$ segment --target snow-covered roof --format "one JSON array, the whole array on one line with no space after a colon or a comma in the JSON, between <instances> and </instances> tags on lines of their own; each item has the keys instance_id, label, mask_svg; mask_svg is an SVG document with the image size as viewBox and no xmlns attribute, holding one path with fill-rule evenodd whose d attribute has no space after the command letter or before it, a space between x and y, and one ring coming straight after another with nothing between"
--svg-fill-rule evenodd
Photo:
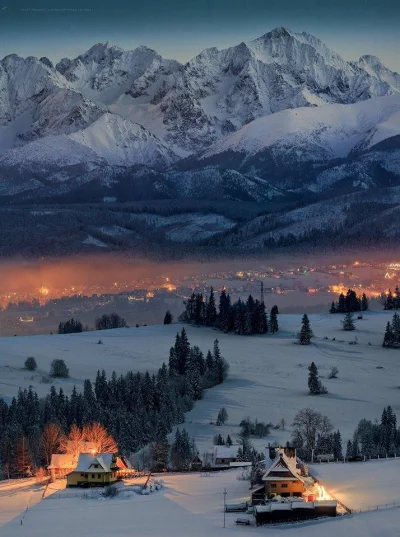
<instances>
[{"instance_id":1,"label":"snow-covered roof","mask_svg":"<svg viewBox=\"0 0 400 537\"><path fill-rule=\"evenodd\" d=\"M47 469L68 469L75 468L77 463L77 459L71 454L52 454L51 458L51 462Z\"/></svg>"},{"instance_id":2,"label":"snow-covered roof","mask_svg":"<svg viewBox=\"0 0 400 537\"><path fill-rule=\"evenodd\" d=\"M236 459L237 457L238 446L224 446L216 445L218 446L214 446L214 458L221 458L225 459L229 458Z\"/></svg>"},{"instance_id":3,"label":"snow-covered roof","mask_svg":"<svg viewBox=\"0 0 400 537\"><path fill-rule=\"evenodd\" d=\"M79 456L78 464L75 470L77 472L88 471L92 465L97 464L101 467L96 469L97 472L102 471L106 472L110 472L111 470L110 468L112 464L114 455L111 453L105 453L94 455L90 453L81 453Z\"/></svg>"},{"instance_id":4,"label":"snow-covered roof","mask_svg":"<svg viewBox=\"0 0 400 537\"><path fill-rule=\"evenodd\" d=\"M266 472L263 477L263 481L298 481L304 482L304 480L298 471L296 467L297 461L296 457L287 457L282 450L277 455L270 467Z\"/></svg>"},{"instance_id":5,"label":"snow-covered roof","mask_svg":"<svg viewBox=\"0 0 400 537\"><path fill-rule=\"evenodd\" d=\"M247 467L252 466L252 462L248 461L240 461L242 462L237 461L235 462L230 462L229 465L231 467Z\"/></svg>"},{"instance_id":6,"label":"snow-covered roof","mask_svg":"<svg viewBox=\"0 0 400 537\"><path fill-rule=\"evenodd\" d=\"M337 501L335 500L323 500L319 501L315 501L314 504L315 507L336 506L337 506Z\"/></svg>"}]
</instances>

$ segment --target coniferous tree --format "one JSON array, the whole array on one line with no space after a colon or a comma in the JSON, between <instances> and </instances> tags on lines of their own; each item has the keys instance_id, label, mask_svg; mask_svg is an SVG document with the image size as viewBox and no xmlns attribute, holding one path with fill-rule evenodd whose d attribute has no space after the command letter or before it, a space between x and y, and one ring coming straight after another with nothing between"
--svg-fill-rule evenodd
<instances>
[{"instance_id":1,"label":"coniferous tree","mask_svg":"<svg viewBox=\"0 0 400 537\"><path fill-rule=\"evenodd\" d=\"M215 299L214 290L212 286L210 290L210 295L208 300L206 314L206 322L207 326L214 326L216 322L217 318L217 312Z\"/></svg>"},{"instance_id":2,"label":"coniferous tree","mask_svg":"<svg viewBox=\"0 0 400 537\"><path fill-rule=\"evenodd\" d=\"M310 395L317 395L320 393L319 386L318 370L314 362L313 361L309 367L308 386Z\"/></svg>"},{"instance_id":3,"label":"coniferous tree","mask_svg":"<svg viewBox=\"0 0 400 537\"><path fill-rule=\"evenodd\" d=\"M298 335L298 340L301 345L310 345L311 343L311 338L313 337L313 333L311 329L309 320L307 314L304 314L302 318L302 326L300 331Z\"/></svg>"},{"instance_id":4,"label":"coniferous tree","mask_svg":"<svg viewBox=\"0 0 400 537\"><path fill-rule=\"evenodd\" d=\"M385 302L384 309L386 310L390 310L394 309L394 302L392 293L390 289L389 289Z\"/></svg>"},{"instance_id":5,"label":"coniferous tree","mask_svg":"<svg viewBox=\"0 0 400 537\"><path fill-rule=\"evenodd\" d=\"M369 302L367 297L365 293L363 293L361 300L361 310L363 311L367 311L369 308Z\"/></svg>"},{"instance_id":6,"label":"coniferous tree","mask_svg":"<svg viewBox=\"0 0 400 537\"><path fill-rule=\"evenodd\" d=\"M226 440L226 444L228 447L232 446L233 443L231 438L229 434L228 433Z\"/></svg>"},{"instance_id":7,"label":"coniferous tree","mask_svg":"<svg viewBox=\"0 0 400 537\"><path fill-rule=\"evenodd\" d=\"M269 319L270 331L273 335L274 334L279 330L277 314L271 310L270 321Z\"/></svg>"},{"instance_id":8,"label":"coniferous tree","mask_svg":"<svg viewBox=\"0 0 400 537\"><path fill-rule=\"evenodd\" d=\"M225 288L223 288L220 295L219 310L218 320L219 328L224 332L228 332L229 330L231 310L230 298L227 294Z\"/></svg>"},{"instance_id":9,"label":"coniferous tree","mask_svg":"<svg viewBox=\"0 0 400 537\"><path fill-rule=\"evenodd\" d=\"M216 425L221 426L219 425L224 425L225 423L228 419L228 414L225 407L222 407L218 413Z\"/></svg>"},{"instance_id":10,"label":"coniferous tree","mask_svg":"<svg viewBox=\"0 0 400 537\"><path fill-rule=\"evenodd\" d=\"M332 313L337 313L337 309L336 305L334 301L332 301L331 306L329 312Z\"/></svg>"},{"instance_id":11,"label":"coniferous tree","mask_svg":"<svg viewBox=\"0 0 400 537\"><path fill-rule=\"evenodd\" d=\"M271 315L273 314L278 315L279 313L278 307L279 306L275 305L271 308Z\"/></svg>"},{"instance_id":12,"label":"coniferous tree","mask_svg":"<svg viewBox=\"0 0 400 537\"><path fill-rule=\"evenodd\" d=\"M240 298L234 307L235 316L234 327L236 334L242 335L246 333L247 328L247 324L246 311L245 307Z\"/></svg>"},{"instance_id":13,"label":"coniferous tree","mask_svg":"<svg viewBox=\"0 0 400 537\"><path fill-rule=\"evenodd\" d=\"M353 313L349 311L345 313L344 320L340 322L342 322L343 330L347 331L351 331L355 329L354 318L354 317Z\"/></svg>"},{"instance_id":14,"label":"coniferous tree","mask_svg":"<svg viewBox=\"0 0 400 537\"><path fill-rule=\"evenodd\" d=\"M391 329L392 329L393 339L395 347L400 345L400 316L397 312L393 314Z\"/></svg>"},{"instance_id":15,"label":"coniferous tree","mask_svg":"<svg viewBox=\"0 0 400 537\"><path fill-rule=\"evenodd\" d=\"M257 315L256 320L257 318L256 324L254 329L255 333L264 334L268 332L268 318L264 302L262 302L256 301L256 311Z\"/></svg>"},{"instance_id":16,"label":"coniferous tree","mask_svg":"<svg viewBox=\"0 0 400 537\"><path fill-rule=\"evenodd\" d=\"M346 311L346 301L345 297L343 293L342 292L339 296L338 304L336 309L337 313L345 313Z\"/></svg>"},{"instance_id":17,"label":"coniferous tree","mask_svg":"<svg viewBox=\"0 0 400 537\"><path fill-rule=\"evenodd\" d=\"M171 324L173 320L173 317L170 311L171 310L167 310L165 314L164 320L163 323L165 325Z\"/></svg>"},{"instance_id":18,"label":"coniferous tree","mask_svg":"<svg viewBox=\"0 0 400 537\"><path fill-rule=\"evenodd\" d=\"M353 456L353 446L351 440L348 440L346 450L346 457L347 459L351 459Z\"/></svg>"},{"instance_id":19,"label":"coniferous tree","mask_svg":"<svg viewBox=\"0 0 400 537\"><path fill-rule=\"evenodd\" d=\"M341 434L339 430L337 430L337 431L333 433L332 450L335 459L341 459L343 458L342 447L342 443Z\"/></svg>"},{"instance_id":20,"label":"coniferous tree","mask_svg":"<svg viewBox=\"0 0 400 537\"><path fill-rule=\"evenodd\" d=\"M391 324L388 320L386 327L384 338L382 345L384 347L392 347L394 343L394 338L392 330Z\"/></svg>"}]
</instances>

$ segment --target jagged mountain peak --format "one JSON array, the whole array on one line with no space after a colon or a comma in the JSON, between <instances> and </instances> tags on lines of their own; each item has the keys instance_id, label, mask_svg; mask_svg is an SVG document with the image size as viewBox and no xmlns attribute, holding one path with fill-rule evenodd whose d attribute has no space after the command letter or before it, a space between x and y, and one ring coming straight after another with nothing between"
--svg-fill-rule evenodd
<instances>
[{"instance_id":1,"label":"jagged mountain peak","mask_svg":"<svg viewBox=\"0 0 400 537\"><path fill-rule=\"evenodd\" d=\"M124 53L123 49L117 46L112 44L108 41L104 43L99 42L94 44L88 51L77 57L82 60L86 59L90 59L96 61L102 61L108 57L112 57Z\"/></svg>"},{"instance_id":2,"label":"jagged mountain peak","mask_svg":"<svg viewBox=\"0 0 400 537\"><path fill-rule=\"evenodd\" d=\"M370 76L378 80L387 84L391 87L394 92L400 92L400 73L394 72L387 68L377 56L369 54L360 57L357 62L349 62L354 66L355 66L364 71Z\"/></svg>"}]
</instances>

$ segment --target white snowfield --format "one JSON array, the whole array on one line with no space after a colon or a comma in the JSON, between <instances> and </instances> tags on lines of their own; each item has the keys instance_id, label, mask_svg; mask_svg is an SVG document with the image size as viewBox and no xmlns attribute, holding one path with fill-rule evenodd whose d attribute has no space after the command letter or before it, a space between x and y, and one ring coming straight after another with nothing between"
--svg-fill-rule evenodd
<instances>
[{"instance_id":1,"label":"white snowfield","mask_svg":"<svg viewBox=\"0 0 400 537\"><path fill-rule=\"evenodd\" d=\"M243 152L247 155L253 155L265 149L276 145L280 146L280 150L287 146L291 150L295 148L304 153L303 159L308 160L310 156L306 146L311 143L311 151L315 151L314 147L318 145L328 158L346 158L350 152L358 146L367 149L387 138L400 134L400 97L398 93L387 97L378 97L373 99L352 104L332 104L313 108L305 107L281 111L271 115L256 119L229 136L219 141L203 154L202 159L227 151Z\"/></svg>"},{"instance_id":2,"label":"white snowfield","mask_svg":"<svg viewBox=\"0 0 400 537\"><path fill-rule=\"evenodd\" d=\"M389 507L395 505L400 506L400 489L399 485L400 473L400 453L398 459L385 459L354 463L343 463L315 464L310 467L310 473L316 477L332 494L350 509L363 511Z\"/></svg>"},{"instance_id":3,"label":"white snowfield","mask_svg":"<svg viewBox=\"0 0 400 537\"><path fill-rule=\"evenodd\" d=\"M259 449L275 439L285 443L290 437L291 423L297 411L305 407L314 408L329 416L335 426L341 429L344 445L361 418L379 419L384 406L389 404L399 412L399 351L381 348L385 324L392 317L388 311L366 313L363 320L356 321L356 332L341 331L341 315L310 315L311 326L316 336L312 346L302 347L294 344L294 335L300 326L301 315L279 315L280 332L275 335L247 337L223 334L210 329L185 326L190 342L207 351L217 336L223 354L231 364L230 375L224 384L209 391L186 416L185 427L196 440L200 453L212 450L212 435L219 433L237 438L239 422L246 416L276 423L285 418L286 431L272 430L269 437L254 442ZM236 513L226 517L227 530L223 528L223 489L228 489L227 501L233 503L245 500L249 495L248 482L236 480L241 471L234 470L203 477L198 474L164 476L165 488L153 495L103 501L82 499L79 493L41 501L42 490L33 481L0 483L0 537L28 536L33 537L95 536L100 537L140 535L173 537L235 535L242 537L252 534L278 536L288 533L294 537L331 537L351 535L355 537L397 537L400 520L400 511L395 508L328 520L303 523L299 525L261 528L235 526ZM58 381L54 384L69 393L75 383L81 390L85 378L95 379L96 370L104 368L110 375L113 369L119 374L131 370L156 369L165 361L180 323L166 326L153 326L69 335L52 335L0 338L0 394L8 400L22 387L33 386L41 396L49 392L50 385L42 382L42 376L48 372L51 361L56 358L63 358L70 369L71 379ZM327 489L351 508L357 509L399 501L398 482L400 459L378 462L314 465L312 469ZM309 396L307 390L307 366L314 360L324 378L332 365L339 368L339 377L332 380L322 378L330 393L319 397ZM229 419L221 428L211 424L222 406L227 408ZM39 369L33 374L21 369L28 355L35 355ZM359 345L349 345L356 335ZM104 345L96 344L100 338Z\"/></svg>"},{"instance_id":4,"label":"white snowfield","mask_svg":"<svg viewBox=\"0 0 400 537\"><path fill-rule=\"evenodd\" d=\"M314 314L309 315L312 328L316 336L311 346L294 345L296 332L301 328L301 314L279 315L279 332L274 335L243 337L206 328L199 328L185 325L190 343L199 346L205 354L212 347L215 339L219 339L221 351L230 364L229 377L223 384L206 392L204 399L197 402L193 410L187 414L185 427L196 440L201 453L212 448L212 436L217 433L237 435L239 422L247 416L277 425L284 418L288 431L271 431L270 437L260 441L262 446L276 438L285 442L290 438L290 425L296 413L302 408L311 407L327 415L342 433L344 443L350 438L359 420L363 418L380 419L383 407L390 404L398 414L400 393L400 368L399 351L381 347L386 323L392 316L390 312L377 311L365 313L363 320L356 320L356 331L344 332L341 325L342 315ZM0 338L0 395L9 401L17 392L19 387L26 388L31 385L42 396L48 393L51 384L43 382L53 359L64 359L70 371L70 379L54 381L55 387L70 393L74 384L81 390L85 378L95 379L97 370L105 369L109 377L114 369L118 375L131 371L157 370L163 362L168 362L169 350L183 325L176 323L170 325L160 325L67 335L49 335L6 337ZM307 387L308 367L311 361L315 362L329 393L319 397L309 396ZM226 406L229 416L227 424L222 427L211 426L209 421L215 421L219 408ZM22 368L27 356L34 356L38 364L37 372L28 372ZM331 366L339 368L338 379L327 379ZM349 345L356 335L359 345ZM100 338L104 344L97 345Z\"/></svg>"},{"instance_id":5,"label":"white snowfield","mask_svg":"<svg viewBox=\"0 0 400 537\"><path fill-rule=\"evenodd\" d=\"M10 489L10 502L15 510L15 518L0 527L0 537L65 537L76 536L117 537L144 536L181 537L195 537L235 535L239 537L248 537L252 535L307 537L338 537L351 535L355 537L393 537L397 536L400 512L397 508L363 514L281 526L247 527L235 526L236 517L247 518L254 522L253 516L242 513L226 513L226 528L223 527L223 490L227 490L226 503L239 503L249 498L248 481L237 481L238 470L203 476L199 474L163 476L164 489L147 496L134 495L126 499L116 499L101 501L81 498L83 491L72 491L68 494L58 493L30 506L29 510L18 513ZM0 498L0 512L8 504Z\"/></svg>"}]
</instances>

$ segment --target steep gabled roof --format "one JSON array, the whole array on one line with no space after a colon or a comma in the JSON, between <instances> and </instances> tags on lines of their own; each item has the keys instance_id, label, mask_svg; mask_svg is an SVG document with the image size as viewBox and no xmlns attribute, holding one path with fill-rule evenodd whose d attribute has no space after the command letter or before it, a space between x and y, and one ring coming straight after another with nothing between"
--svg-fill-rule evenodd
<instances>
[{"instance_id":1,"label":"steep gabled roof","mask_svg":"<svg viewBox=\"0 0 400 537\"><path fill-rule=\"evenodd\" d=\"M296 470L295 465L295 458L294 461L294 465L290 460L290 463L288 459L283 453L279 453L278 455L270 467L266 472L263 477L263 481L299 481L304 482L304 480L301 476Z\"/></svg>"},{"instance_id":2,"label":"steep gabled roof","mask_svg":"<svg viewBox=\"0 0 400 537\"><path fill-rule=\"evenodd\" d=\"M113 460L114 455L111 453L105 453L94 455L90 453L81 453L79 456L78 464L75 470L77 472L84 472L90 470L92 465L96 464L100 466L100 468L95 468L96 472L110 472Z\"/></svg>"}]
</instances>

